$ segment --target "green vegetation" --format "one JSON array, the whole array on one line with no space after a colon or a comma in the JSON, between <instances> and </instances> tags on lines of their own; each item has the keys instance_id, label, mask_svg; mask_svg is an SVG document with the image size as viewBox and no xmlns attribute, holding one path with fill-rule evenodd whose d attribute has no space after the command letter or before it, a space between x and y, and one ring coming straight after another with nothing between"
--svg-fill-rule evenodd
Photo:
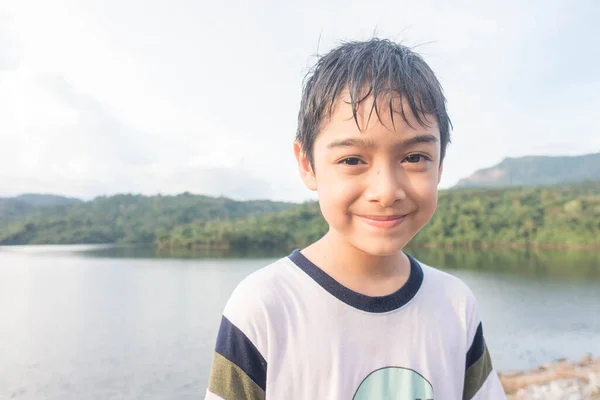
<instances>
[{"instance_id":1,"label":"green vegetation","mask_svg":"<svg viewBox=\"0 0 600 400\"><path fill-rule=\"evenodd\" d=\"M307 245L322 236L328 229L316 203L294 204L265 201L239 202L227 199L184 194L177 196L156 196L152 197L125 195L98 198L90 202L36 209L24 219L3 225L0 218L0 244L55 243L59 244L80 243L153 243L157 249L279 249L286 250ZM464 246L529 245L543 247L600 247L600 181L572 185L506 189L455 189L440 192L438 208L430 223L413 239L410 246Z\"/></svg>"},{"instance_id":2,"label":"green vegetation","mask_svg":"<svg viewBox=\"0 0 600 400\"><path fill-rule=\"evenodd\" d=\"M100 197L88 202L36 207L11 199L0 202L0 244L8 245L19 244L67 244L90 243L153 243L158 232L170 231L177 226L199 220L220 220L224 221L284 210L289 208L295 204L267 201L250 201L244 202L223 198L216 198L185 193L177 196L163 196L119 195L108 197ZM15 221L20 212L23 216Z\"/></svg>"},{"instance_id":3,"label":"green vegetation","mask_svg":"<svg viewBox=\"0 0 600 400\"><path fill-rule=\"evenodd\" d=\"M28 204L32 206L42 206L40 207L48 206L65 205L81 203L84 201L76 198L71 198L62 196L47 194L34 194L30 193L28 194L23 194L10 200L21 202Z\"/></svg>"},{"instance_id":4,"label":"green vegetation","mask_svg":"<svg viewBox=\"0 0 600 400\"><path fill-rule=\"evenodd\" d=\"M177 227L168 233L164 231L157 235L156 242L157 247L162 248L221 249L246 249L250 248L267 249L271 248L286 249L305 246L319 239L327 230L327 226L316 203L307 203L285 211L233 221L201 221Z\"/></svg>"},{"instance_id":5,"label":"green vegetation","mask_svg":"<svg viewBox=\"0 0 600 400\"><path fill-rule=\"evenodd\" d=\"M427 227L414 238L413 243L422 244L484 246L496 244L525 244L554 247L587 247L600 246L600 182L588 182L579 184L551 187L535 187L516 189L474 189L452 190L440 194L437 213Z\"/></svg>"},{"instance_id":6,"label":"green vegetation","mask_svg":"<svg viewBox=\"0 0 600 400\"><path fill-rule=\"evenodd\" d=\"M0 227L6 226L7 223L24 219L27 216L44 207L66 205L82 203L82 200L60 196L44 194L25 194L11 198L0 198Z\"/></svg>"},{"instance_id":7,"label":"green vegetation","mask_svg":"<svg viewBox=\"0 0 600 400\"><path fill-rule=\"evenodd\" d=\"M32 214L36 208L35 206L19 201L12 199L0 199L0 227L5 227L8 223L21 220L28 215Z\"/></svg>"},{"instance_id":8,"label":"green vegetation","mask_svg":"<svg viewBox=\"0 0 600 400\"><path fill-rule=\"evenodd\" d=\"M497 165L490 168L482 169L457 183L456 188L475 187L500 187L566 184L585 181L598 180L600 176L600 153L577 156L529 156L517 158L507 158Z\"/></svg>"},{"instance_id":9,"label":"green vegetation","mask_svg":"<svg viewBox=\"0 0 600 400\"><path fill-rule=\"evenodd\" d=\"M542 187L518 189L471 189L442 191L439 196L438 209L430 222L410 243L414 246L467 246L526 245L557 247L591 247L600 246L600 181L557 187ZM279 213L230 222L199 222L177 227L171 231L158 235L156 243L159 248L267 248L272 247L289 249L303 246L317 239L326 232L327 226L321 215L317 205L313 203Z\"/></svg>"}]
</instances>

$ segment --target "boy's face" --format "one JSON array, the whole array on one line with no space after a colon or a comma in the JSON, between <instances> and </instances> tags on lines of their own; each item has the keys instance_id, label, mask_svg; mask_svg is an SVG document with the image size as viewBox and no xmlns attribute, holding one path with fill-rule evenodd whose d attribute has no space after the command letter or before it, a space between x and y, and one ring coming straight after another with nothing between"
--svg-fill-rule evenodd
<instances>
[{"instance_id":1,"label":"boy's face","mask_svg":"<svg viewBox=\"0 0 600 400\"><path fill-rule=\"evenodd\" d=\"M324 122L313 148L314 172L302 151L299 142L294 147L302 178L309 189L318 191L320 207L323 215L330 227L330 233L369 254L377 256L391 255L400 251L431 218L437 205L437 187L441 178L442 168L440 161L440 137L438 125L434 116L427 115L428 126L420 125L405 102L403 107L410 126L405 122L400 113L400 98L394 99L393 106L395 112L393 122L389 111L388 99L383 99L379 106L381 122L374 111L367 126L372 103L372 97L362 102L358 112L358 120L363 132L358 128L353 117L348 92L344 92L337 102L330 119Z\"/></svg>"}]
</instances>

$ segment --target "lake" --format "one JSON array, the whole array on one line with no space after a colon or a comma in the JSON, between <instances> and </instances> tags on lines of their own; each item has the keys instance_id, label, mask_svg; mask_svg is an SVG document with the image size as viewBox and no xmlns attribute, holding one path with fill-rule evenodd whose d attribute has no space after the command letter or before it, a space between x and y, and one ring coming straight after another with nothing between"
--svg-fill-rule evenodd
<instances>
[{"instance_id":1,"label":"lake","mask_svg":"<svg viewBox=\"0 0 600 400\"><path fill-rule=\"evenodd\" d=\"M0 248L0 399L203 399L221 311L235 285L250 273L287 253L266 254L162 253L150 249L106 246L18 246ZM439 267L464 280L477 296L487 341L497 370L530 368L562 357L578 359L587 352L600 355L600 253L591 251L473 250L415 249L409 252L425 263Z\"/></svg>"}]
</instances>

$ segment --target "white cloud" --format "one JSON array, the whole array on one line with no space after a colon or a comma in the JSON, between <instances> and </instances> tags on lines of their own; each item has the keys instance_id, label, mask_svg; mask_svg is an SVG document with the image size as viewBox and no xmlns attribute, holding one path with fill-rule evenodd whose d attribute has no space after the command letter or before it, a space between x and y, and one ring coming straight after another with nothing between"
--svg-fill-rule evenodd
<instances>
[{"instance_id":1,"label":"white cloud","mask_svg":"<svg viewBox=\"0 0 600 400\"><path fill-rule=\"evenodd\" d=\"M600 150L595 117L599 106L600 81L595 72L600 62L593 35L599 30L589 17L597 7L592 1L576 12L567 0L520 2L514 0L480 3L429 1L410 4L388 0L369 7L358 1L302 2L201 2L186 0L173 3L152 0L104 1L14 1L0 9L0 160L0 195L45 191L83 197L121 192L170 193L185 191L245 198L264 197L299 201L315 195L302 187L291 152L302 77L317 52L325 52L342 39L366 39L375 33L415 45L438 74L446 90L455 130L442 184L448 186L477 169L491 165L507 156L542 153L582 153ZM577 43L573 39L579 31L585 33ZM576 54L579 58L575 64L568 61Z\"/></svg>"}]
</instances>

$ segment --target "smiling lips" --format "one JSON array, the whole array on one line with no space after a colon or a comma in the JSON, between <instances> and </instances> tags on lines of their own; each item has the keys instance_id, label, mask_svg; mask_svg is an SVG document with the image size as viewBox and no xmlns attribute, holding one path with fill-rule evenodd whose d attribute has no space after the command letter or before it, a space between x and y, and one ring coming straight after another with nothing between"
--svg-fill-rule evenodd
<instances>
[{"instance_id":1,"label":"smiling lips","mask_svg":"<svg viewBox=\"0 0 600 400\"><path fill-rule=\"evenodd\" d=\"M383 216L379 216L371 215L365 216L359 215L358 217L368 224L380 228L390 228L394 227L398 225L405 219L406 215Z\"/></svg>"}]
</instances>

